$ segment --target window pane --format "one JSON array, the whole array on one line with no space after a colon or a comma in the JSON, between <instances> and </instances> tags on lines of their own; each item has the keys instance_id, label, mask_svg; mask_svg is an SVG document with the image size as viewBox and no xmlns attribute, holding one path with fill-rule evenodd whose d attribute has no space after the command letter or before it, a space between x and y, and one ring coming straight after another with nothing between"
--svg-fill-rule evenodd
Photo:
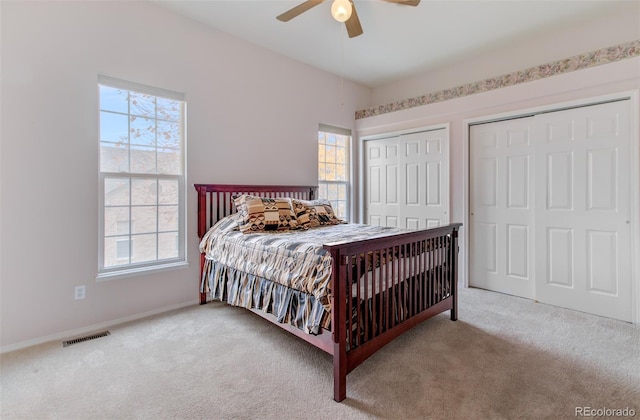
<instances>
[{"instance_id":1,"label":"window pane","mask_svg":"<svg viewBox=\"0 0 640 420\"><path fill-rule=\"evenodd\" d=\"M347 137L345 136L340 135L336 137L336 145L343 148L346 148L346 143Z\"/></svg>"},{"instance_id":2,"label":"window pane","mask_svg":"<svg viewBox=\"0 0 640 420\"><path fill-rule=\"evenodd\" d=\"M319 180L326 180L326 164L321 162L319 162L318 167L318 174Z\"/></svg>"},{"instance_id":3,"label":"window pane","mask_svg":"<svg viewBox=\"0 0 640 420\"><path fill-rule=\"evenodd\" d=\"M130 92L130 114L139 116L156 117L155 102L155 96L134 92Z\"/></svg>"},{"instance_id":4,"label":"window pane","mask_svg":"<svg viewBox=\"0 0 640 420\"><path fill-rule=\"evenodd\" d=\"M100 105L100 109L124 113L128 113L128 92L120 89L106 86L99 86Z\"/></svg>"},{"instance_id":5,"label":"window pane","mask_svg":"<svg viewBox=\"0 0 640 420\"><path fill-rule=\"evenodd\" d=\"M334 181L336 180L336 165L334 164L327 164L327 180Z\"/></svg>"},{"instance_id":6,"label":"window pane","mask_svg":"<svg viewBox=\"0 0 640 420\"><path fill-rule=\"evenodd\" d=\"M336 162L336 148L332 146L327 146L326 149L326 162Z\"/></svg>"},{"instance_id":7,"label":"window pane","mask_svg":"<svg viewBox=\"0 0 640 420\"><path fill-rule=\"evenodd\" d=\"M157 228L157 206L143 206L139 207L131 207L132 229L132 233L135 234L156 232Z\"/></svg>"},{"instance_id":8,"label":"window pane","mask_svg":"<svg viewBox=\"0 0 640 420\"><path fill-rule=\"evenodd\" d=\"M182 163L181 154L180 150L170 149L159 149L157 154L158 164L158 173L166 175L178 175L182 173Z\"/></svg>"},{"instance_id":9,"label":"window pane","mask_svg":"<svg viewBox=\"0 0 640 420\"><path fill-rule=\"evenodd\" d=\"M158 231L177 231L179 224L179 210L178 206L159 206L158 223Z\"/></svg>"},{"instance_id":10,"label":"window pane","mask_svg":"<svg viewBox=\"0 0 640 420\"><path fill-rule=\"evenodd\" d=\"M331 133L326 133L326 143L329 145L335 145L336 143L336 135Z\"/></svg>"},{"instance_id":11,"label":"window pane","mask_svg":"<svg viewBox=\"0 0 640 420\"><path fill-rule=\"evenodd\" d=\"M129 205L129 179L111 178L105 178L104 186L105 185L104 191L105 195L104 199L105 201L105 206L124 205Z\"/></svg>"},{"instance_id":12,"label":"window pane","mask_svg":"<svg viewBox=\"0 0 640 420\"><path fill-rule=\"evenodd\" d=\"M129 206L126 207L109 207L105 209L104 232L105 236L122 235L129 235Z\"/></svg>"},{"instance_id":13,"label":"window pane","mask_svg":"<svg viewBox=\"0 0 640 420\"><path fill-rule=\"evenodd\" d=\"M318 193L318 197L321 198L327 198L327 184L325 183L319 183Z\"/></svg>"},{"instance_id":14,"label":"window pane","mask_svg":"<svg viewBox=\"0 0 640 420\"><path fill-rule=\"evenodd\" d=\"M180 122L182 118L182 107L179 101L163 98L157 98L157 118L176 122Z\"/></svg>"},{"instance_id":15,"label":"window pane","mask_svg":"<svg viewBox=\"0 0 640 420\"><path fill-rule=\"evenodd\" d=\"M346 219L346 203L343 201L339 201L335 207L334 207L337 217L342 219Z\"/></svg>"},{"instance_id":16,"label":"window pane","mask_svg":"<svg viewBox=\"0 0 640 420\"><path fill-rule=\"evenodd\" d=\"M336 148L336 155L335 159L336 163L346 164L347 162L347 155L346 150L347 149L339 147L341 148Z\"/></svg>"},{"instance_id":17,"label":"window pane","mask_svg":"<svg viewBox=\"0 0 640 420\"><path fill-rule=\"evenodd\" d=\"M156 146L156 124L154 119L142 118L143 117L130 116L130 143L135 145Z\"/></svg>"},{"instance_id":18,"label":"window pane","mask_svg":"<svg viewBox=\"0 0 640 420\"><path fill-rule=\"evenodd\" d=\"M128 134L129 128L127 115L117 114L102 111L100 114L100 141L107 141L115 143L128 143Z\"/></svg>"},{"instance_id":19,"label":"window pane","mask_svg":"<svg viewBox=\"0 0 640 420\"><path fill-rule=\"evenodd\" d=\"M326 161L325 150L325 146L321 144L319 144L318 147L318 161L320 162L324 162Z\"/></svg>"},{"instance_id":20,"label":"window pane","mask_svg":"<svg viewBox=\"0 0 640 420\"><path fill-rule=\"evenodd\" d=\"M103 172L113 172L117 173L122 172L129 172L129 149L126 143L121 145L110 143L100 143L100 170Z\"/></svg>"},{"instance_id":21,"label":"window pane","mask_svg":"<svg viewBox=\"0 0 640 420\"><path fill-rule=\"evenodd\" d=\"M335 181L336 179L336 165L327 163L325 167L326 168L325 175L325 180L330 181Z\"/></svg>"},{"instance_id":22,"label":"window pane","mask_svg":"<svg viewBox=\"0 0 640 420\"><path fill-rule=\"evenodd\" d=\"M346 200L347 198L346 189L347 191L347 186L344 184L339 184L337 185L338 191L337 198L340 200Z\"/></svg>"},{"instance_id":23,"label":"window pane","mask_svg":"<svg viewBox=\"0 0 640 420\"><path fill-rule=\"evenodd\" d=\"M161 259L177 258L179 255L179 236L175 231L170 233L160 233L158 236L158 258Z\"/></svg>"},{"instance_id":24,"label":"window pane","mask_svg":"<svg viewBox=\"0 0 640 420\"><path fill-rule=\"evenodd\" d=\"M161 204L173 204L177 205L179 202L179 184L177 180L159 180L158 203Z\"/></svg>"},{"instance_id":25,"label":"window pane","mask_svg":"<svg viewBox=\"0 0 640 420\"><path fill-rule=\"evenodd\" d=\"M146 235L137 235L132 237L132 245L133 245L131 262L136 263L153 261L157 259L157 254L156 250L157 238L157 234L148 234Z\"/></svg>"},{"instance_id":26,"label":"window pane","mask_svg":"<svg viewBox=\"0 0 640 420\"><path fill-rule=\"evenodd\" d=\"M131 172L135 173L154 174L156 173L156 147L136 146L131 146Z\"/></svg>"},{"instance_id":27,"label":"window pane","mask_svg":"<svg viewBox=\"0 0 640 420\"><path fill-rule=\"evenodd\" d=\"M131 244L128 236L121 236L117 237L106 237L104 240L104 266L109 267L126 264L130 264L128 253L123 255L124 252L122 242L126 242L128 247Z\"/></svg>"},{"instance_id":28,"label":"window pane","mask_svg":"<svg viewBox=\"0 0 640 420\"><path fill-rule=\"evenodd\" d=\"M181 145L181 124L173 122L158 121L157 144L158 148L166 147L175 149L179 149Z\"/></svg>"},{"instance_id":29,"label":"window pane","mask_svg":"<svg viewBox=\"0 0 640 420\"><path fill-rule=\"evenodd\" d=\"M346 179L346 167L343 165L336 165L336 180L341 181L345 181Z\"/></svg>"},{"instance_id":30,"label":"window pane","mask_svg":"<svg viewBox=\"0 0 640 420\"><path fill-rule=\"evenodd\" d=\"M157 179L132 179L132 205L153 205L157 204Z\"/></svg>"},{"instance_id":31,"label":"window pane","mask_svg":"<svg viewBox=\"0 0 640 420\"><path fill-rule=\"evenodd\" d=\"M130 222L127 216L127 220L118 220L117 222L117 226L116 231L117 229L118 234L122 235L123 234L127 234L127 236L130 232Z\"/></svg>"},{"instance_id":32,"label":"window pane","mask_svg":"<svg viewBox=\"0 0 640 420\"><path fill-rule=\"evenodd\" d=\"M326 198L330 200L336 200L338 196L337 184L328 184L328 189L327 196Z\"/></svg>"}]
</instances>

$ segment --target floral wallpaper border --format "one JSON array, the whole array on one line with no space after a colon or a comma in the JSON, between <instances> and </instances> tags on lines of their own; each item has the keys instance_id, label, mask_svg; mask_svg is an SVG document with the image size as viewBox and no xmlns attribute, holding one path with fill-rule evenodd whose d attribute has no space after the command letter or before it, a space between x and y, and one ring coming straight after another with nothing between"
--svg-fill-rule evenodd
<instances>
[{"instance_id":1,"label":"floral wallpaper border","mask_svg":"<svg viewBox=\"0 0 640 420\"><path fill-rule=\"evenodd\" d=\"M559 60L500 76L466 84L416 97L362 110L356 111L355 116L356 120L411 108L493 90L574 71L614 62L640 55L640 40L635 40L626 43L582 54L565 59Z\"/></svg>"}]
</instances>

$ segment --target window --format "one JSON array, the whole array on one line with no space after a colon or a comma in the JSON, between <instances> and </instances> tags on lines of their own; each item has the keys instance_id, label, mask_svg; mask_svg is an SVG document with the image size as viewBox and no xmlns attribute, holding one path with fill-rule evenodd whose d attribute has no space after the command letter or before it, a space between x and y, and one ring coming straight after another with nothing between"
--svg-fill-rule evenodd
<instances>
[{"instance_id":1,"label":"window","mask_svg":"<svg viewBox=\"0 0 640 420\"><path fill-rule=\"evenodd\" d=\"M185 162L185 103L183 94L101 76L98 81L99 96L100 192L100 218L99 277L127 274L143 270L185 263Z\"/></svg>"},{"instance_id":2,"label":"window","mask_svg":"<svg viewBox=\"0 0 640 420\"><path fill-rule=\"evenodd\" d=\"M321 124L318 135L318 166L319 172L318 179L319 189L318 196L329 200L332 204L337 216L343 219L349 219L349 168L348 164L350 140L350 131Z\"/></svg>"}]
</instances>

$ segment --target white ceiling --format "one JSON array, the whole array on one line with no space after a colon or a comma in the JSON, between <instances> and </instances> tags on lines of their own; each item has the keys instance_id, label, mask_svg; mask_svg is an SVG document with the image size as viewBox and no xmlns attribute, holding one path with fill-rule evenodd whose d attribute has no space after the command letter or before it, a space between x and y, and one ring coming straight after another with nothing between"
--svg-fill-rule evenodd
<instances>
[{"instance_id":1,"label":"white ceiling","mask_svg":"<svg viewBox=\"0 0 640 420\"><path fill-rule=\"evenodd\" d=\"M467 54L494 49L533 35L537 32L552 30L583 21L621 6L623 2L609 0L423 0L416 8L377 0L354 0L364 34L355 38L348 38L343 24L334 21L330 14L331 0L326 1L286 23L276 20L277 15L303 2L298 0L152 0L158 4L217 29L297 60L371 87L378 86L454 62Z\"/></svg>"}]
</instances>

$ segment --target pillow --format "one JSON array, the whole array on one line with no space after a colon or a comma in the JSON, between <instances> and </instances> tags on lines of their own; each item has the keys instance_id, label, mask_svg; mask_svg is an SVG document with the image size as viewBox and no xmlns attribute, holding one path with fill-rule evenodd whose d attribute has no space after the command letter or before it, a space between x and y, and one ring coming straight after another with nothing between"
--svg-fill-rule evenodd
<instances>
[{"instance_id":1,"label":"pillow","mask_svg":"<svg viewBox=\"0 0 640 420\"><path fill-rule=\"evenodd\" d=\"M331 204L328 200L324 199L314 200L313 201L292 199L293 208L298 222L298 225L305 229L312 227L341 224L347 222L338 218L335 214Z\"/></svg>"},{"instance_id":2,"label":"pillow","mask_svg":"<svg viewBox=\"0 0 640 420\"><path fill-rule=\"evenodd\" d=\"M240 224L239 228L242 233L248 233L266 231L279 231L295 229L299 226L294 212L292 206L290 198L274 198L260 197L249 195L242 195L234 198L234 202L238 212L241 216Z\"/></svg>"},{"instance_id":3,"label":"pillow","mask_svg":"<svg viewBox=\"0 0 640 420\"><path fill-rule=\"evenodd\" d=\"M237 213L233 214L225 217L220 220L211 228L218 232L229 232L239 230L239 226L242 221L241 216Z\"/></svg>"},{"instance_id":4,"label":"pillow","mask_svg":"<svg viewBox=\"0 0 640 420\"><path fill-rule=\"evenodd\" d=\"M221 219L214 224L206 233L201 240L199 245L199 249L201 253L208 253L210 243L209 239L211 235L230 232L239 230L239 225L242 219L238 213L234 213Z\"/></svg>"}]
</instances>

